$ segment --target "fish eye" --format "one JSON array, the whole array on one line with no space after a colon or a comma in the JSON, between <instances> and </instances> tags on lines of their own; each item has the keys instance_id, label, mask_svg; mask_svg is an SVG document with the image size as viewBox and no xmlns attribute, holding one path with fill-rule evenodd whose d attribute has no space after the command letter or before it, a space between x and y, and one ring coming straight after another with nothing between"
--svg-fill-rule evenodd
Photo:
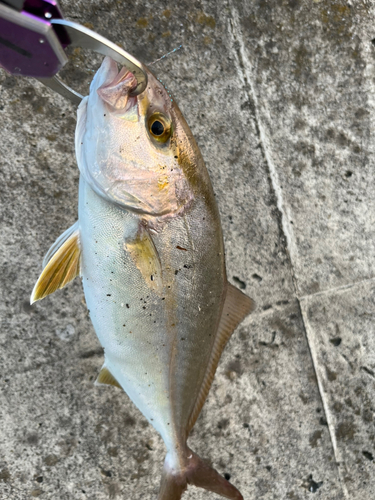
<instances>
[{"instance_id":1,"label":"fish eye","mask_svg":"<svg viewBox=\"0 0 375 500\"><path fill-rule=\"evenodd\" d=\"M165 129L163 124L158 120L155 120L152 124L150 129L153 135L157 136L161 136L164 132Z\"/></svg>"},{"instance_id":2,"label":"fish eye","mask_svg":"<svg viewBox=\"0 0 375 500\"><path fill-rule=\"evenodd\" d=\"M168 140L171 135L172 131L171 122L167 117L160 113L153 113L148 120L148 129L151 136L159 142L164 143Z\"/></svg>"}]
</instances>

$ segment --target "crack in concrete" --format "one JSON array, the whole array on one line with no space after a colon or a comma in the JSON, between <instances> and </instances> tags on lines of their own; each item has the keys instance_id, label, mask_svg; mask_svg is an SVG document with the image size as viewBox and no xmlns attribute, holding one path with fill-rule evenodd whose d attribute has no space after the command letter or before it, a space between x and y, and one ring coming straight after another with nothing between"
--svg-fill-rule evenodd
<instances>
[{"instance_id":1,"label":"crack in concrete","mask_svg":"<svg viewBox=\"0 0 375 500\"><path fill-rule=\"evenodd\" d=\"M344 498L350 498L339 465L344 462L339 460L340 456L340 452L337 446L334 425L329 410L328 403L324 395L324 390L322 380L319 374L317 358L309 332L309 327L305 320L305 316L301 306L301 301L298 295L298 287L293 264L298 254L298 249L292 228L290 222L291 218L288 213L288 207L284 204L282 187L280 183L276 167L273 161L271 152L272 148L268 141L266 132L259 117L259 105L252 78L252 68L246 53L246 49L239 25L239 17L236 9L230 1L229 3L232 17L229 21L230 26L229 34L233 42L233 50L234 56L237 66L237 72L245 89L248 88L248 96L252 104L257 131L260 141L261 150L266 164L268 168L271 185L275 198L278 211L277 215L278 219L279 229L286 241L286 251L290 264L295 295L297 299L306 339L313 367L316 377L318 389L324 410L325 416L327 422L331 444L337 466L338 476Z\"/></svg>"},{"instance_id":2,"label":"crack in concrete","mask_svg":"<svg viewBox=\"0 0 375 500\"><path fill-rule=\"evenodd\" d=\"M375 278L368 278L366 279L347 284L336 287L334 287L324 290L310 294L296 297L301 301L309 299L310 297L314 297L328 295L332 293L338 293L347 291L347 290L359 285L366 284L371 282L375 282Z\"/></svg>"}]
</instances>

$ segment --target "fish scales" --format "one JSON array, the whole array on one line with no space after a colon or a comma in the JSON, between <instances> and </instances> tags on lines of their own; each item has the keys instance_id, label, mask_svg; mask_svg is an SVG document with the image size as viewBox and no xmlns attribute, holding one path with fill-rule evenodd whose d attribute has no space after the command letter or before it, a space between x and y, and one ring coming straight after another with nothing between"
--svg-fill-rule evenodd
<instances>
[{"instance_id":1,"label":"fish scales","mask_svg":"<svg viewBox=\"0 0 375 500\"><path fill-rule=\"evenodd\" d=\"M162 232L152 237L162 264L163 287L158 293L150 289L130 255L123 250L123 242L135 236L139 223L133 215L99 197L82 179L80 189L79 217L81 229L82 257L82 275L86 301L95 330L105 350L105 361L111 372L139 408L161 434L166 442L173 442L172 434L177 434L178 442L185 438L184 433L201 384L212 348L222 305L225 280L221 231L207 213L207 227L196 223L198 218L204 217L204 204L198 202L186 216L173 219L167 224ZM96 245L85 244L94 240ZM195 250L191 249L192 237ZM209 278L201 279L208 273ZM197 260L196 255L202 254Z\"/></svg>"},{"instance_id":2,"label":"fish scales","mask_svg":"<svg viewBox=\"0 0 375 500\"><path fill-rule=\"evenodd\" d=\"M148 69L148 88L136 98L131 93L137 83L133 75L124 68L119 72L116 63L109 58L105 58L90 87L90 93L78 108L76 137L76 152L80 175L78 221L53 244L45 257L44 268L33 290L31 303L64 286L77 275L81 275L87 304L95 331L104 349L104 364L96 382L121 386L165 441L167 451L158 500L179 500L189 483L235 500L244 498L237 489L189 449L186 440L206 398L223 349L234 329L254 307L253 301L227 282L221 223L211 183L198 147L181 113L162 85Z\"/></svg>"}]
</instances>

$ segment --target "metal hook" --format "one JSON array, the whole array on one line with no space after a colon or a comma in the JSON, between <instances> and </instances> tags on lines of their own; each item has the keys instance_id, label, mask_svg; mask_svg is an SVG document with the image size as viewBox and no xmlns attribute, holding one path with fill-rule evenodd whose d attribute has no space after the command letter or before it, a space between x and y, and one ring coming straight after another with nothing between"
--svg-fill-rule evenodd
<instances>
[{"instance_id":1,"label":"metal hook","mask_svg":"<svg viewBox=\"0 0 375 500\"><path fill-rule=\"evenodd\" d=\"M71 41L70 45L92 50L105 56L109 56L118 63L124 66L133 73L138 83L137 88L130 94L133 96L141 94L145 89L147 85L147 74L144 65L132 56L112 42L111 42L104 37L85 27L75 23L62 19L51 19L51 24L55 26L61 25L67 33ZM79 104L83 98L83 96L68 86L59 77L55 76L52 78L38 78L39 81L64 97L70 100L75 104Z\"/></svg>"}]
</instances>

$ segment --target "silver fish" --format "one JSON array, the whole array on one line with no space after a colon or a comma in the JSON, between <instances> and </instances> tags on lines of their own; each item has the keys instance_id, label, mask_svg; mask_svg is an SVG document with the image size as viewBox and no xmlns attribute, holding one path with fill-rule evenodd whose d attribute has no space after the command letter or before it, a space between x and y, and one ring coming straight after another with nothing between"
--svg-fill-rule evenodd
<instances>
[{"instance_id":1,"label":"silver fish","mask_svg":"<svg viewBox=\"0 0 375 500\"><path fill-rule=\"evenodd\" d=\"M234 500L244 499L239 491L188 448L187 439L207 397L223 349L234 329L255 306L252 300L227 282L220 219L208 173L197 145L179 109L162 84L148 71L148 86L141 95L134 97L130 94L137 84L133 75L124 68L120 71L113 60L105 58L91 85L89 94L79 106L76 134L76 153L80 174L78 221L57 239L45 257L43 270L32 292L31 303L64 286L76 276L80 274L93 326L104 349L105 361L96 383L121 386L162 437L167 449L158 500L178 500L189 483Z\"/></svg>"}]
</instances>

